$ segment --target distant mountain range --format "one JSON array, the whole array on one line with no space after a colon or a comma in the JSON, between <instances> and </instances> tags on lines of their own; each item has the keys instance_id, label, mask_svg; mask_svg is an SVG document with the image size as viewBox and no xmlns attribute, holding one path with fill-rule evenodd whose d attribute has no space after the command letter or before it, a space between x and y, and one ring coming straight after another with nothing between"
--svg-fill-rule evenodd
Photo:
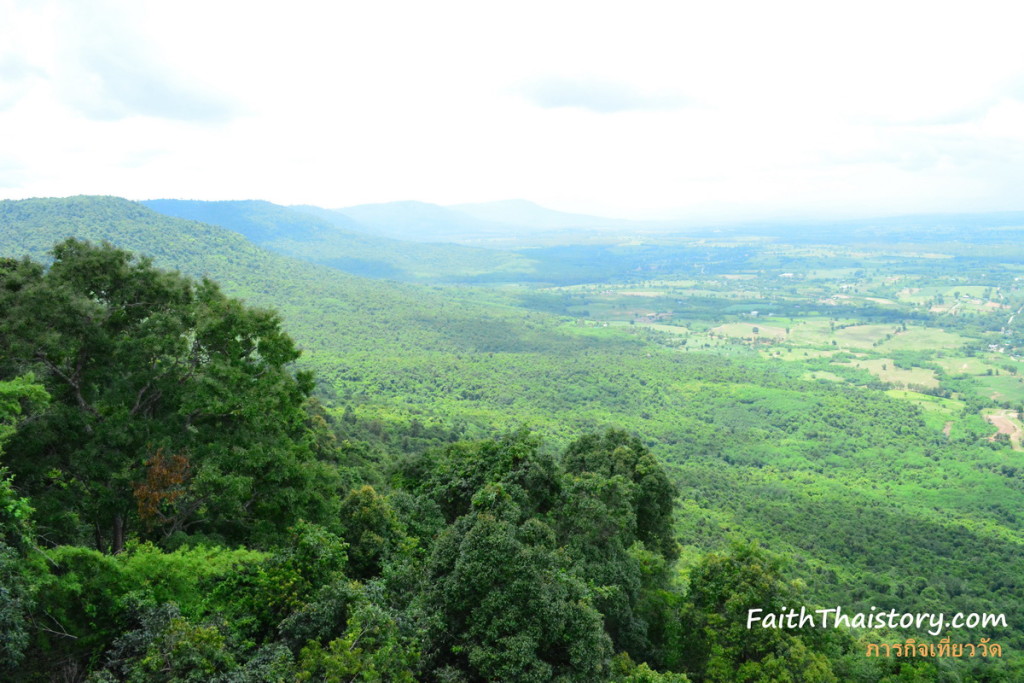
<instances>
[{"instance_id":1,"label":"distant mountain range","mask_svg":"<svg viewBox=\"0 0 1024 683\"><path fill-rule=\"evenodd\" d=\"M447 242L480 243L495 242L512 243L554 230L594 231L643 227L643 223L555 211L525 200L507 200L501 201L444 206L418 201L404 201L359 205L330 210L306 206L293 207L332 221L340 215L349 229L367 232L375 235L419 242Z\"/></svg>"},{"instance_id":2,"label":"distant mountain range","mask_svg":"<svg viewBox=\"0 0 1024 683\"><path fill-rule=\"evenodd\" d=\"M323 263L333 264L341 269L376 277L428 280L451 273L457 279L468 274L499 271L525 272L530 266L512 251L532 247L578 244L615 244L640 240L650 242L745 234L827 243L887 239L917 242L941 239L984 241L985 232L998 242L1006 228L1024 227L1024 212L990 212L963 214L922 214L855 219L745 221L732 224L697 225L683 220L628 220L561 212L521 199L444 206L420 201L401 201L359 205L333 209L304 205L285 207L261 201L219 201L209 202L157 199L142 203L162 213L228 227L271 249ZM455 244L489 248L485 252L454 248ZM441 253L425 244L445 244Z\"/></svg>"},{"instance_id":3,"label":"distant mountain range","mask_svg":"<svg viewBox=\"0 0 1024 683\"><path fill-rule=\"evenodd\" d=\"M511 277L533 270L533 261L515 252L476 248L452 243L417 242L388 236L404 232L396 226L404 225L401 208L393 209L392 229L376 229L372 221L358 221L342 212L307 206L286 207L263 201L193 201L160 199L140 203L164 215L217 225L239 233L258 245L276 252L362 276L410 281L463 281L485 274L497 276L505 272Z\"/></svg>"},{"instance_id":4,"label":"distant mountain range","mask_svg":"<svg viewBox=\"0 0 1024 683\"><path fill-rule=\"evenodd\" d=\"M598 229L640 227L651 225L651 222L607 218L589 215L569 213L552 210L526 200L515 199L480 203L468 203L449 206L448 208L482 220L511 225L527 227L536 230L565 229Z\"/></svg>"},{"instance_id":5,"label":"distant mountain range","mask_svg":"<svg viewBox=\"0 0 1024 683\"><path fill-rule=\"evenodd\" d=\"M415 201L400 201L387 203L358 205L337 209L337 213L352 219L367 231L378 235L419 242L445 242L508 234L516 229L514 226L481 219L452 209L433 204Z\"/></svg>"},{"instance_id":6,"label":"distant mountain range","mask_svg":"<svg viewBox=\"0 0 1024 683\"><path fill-rule=\"evenodd\" d=\"M638 273L682 272L698 257L699 238L718 240L747 235L796 243L835 244L858 242L873 244L967 242L983 253L991 244L1024 241L1024 212L918 215L821 222L761 222L683 230L666 222L628 221L554 211L528 201L516 200L446 206L413 201L371 204L335 209L307 206L283 206L264 201L202 201L159 199L136 203L114 198L72 198L65 200L39 200L39 204L2 203L6 211L30 211L50 235L63 228L82 205L88 206L92 239L112 239L105 234L130 215L137 228L160 223L159 217L170 217L224 228L269 251L358 276L418 283L512 283L571 284L627 278ZM28 235L11 234L8 239L28 239ZM116 216L100 218L111 210Z\"/></svg>"},{"instance_id":7,"label":"distant mountain range","mask_svg":"<svg viewBox=\"0 0 1024 683\"><path fill-rule=\"evenodd\" d=\"M200 201L169 199L155 199L140 202L161 213L228 227L259 243L269 243L282 238L299 240L320 239L339 230L351 234L367 234L422 243L442 243L516 237L551 230L592 230L634 228L654 225L650 223L559 212L524 200L513 200L446 206L416 201L403 201L358 205L335 209L306 205L282 206L259 200L237 201Z\"/></svg>"},{"instance_id":8,"label":"distant mountain range","mask_svg":"<svg viewBox=\"0 0 1024 683\"><path fill-rule=\"evenodd\" d=\"M457 351L474 350L488 338L482 333L469 340L464 330L478 325L496 335L496 322L488 329L487 322L496 314L516 322L529 314L481 303L457 301L452 293L431 287L367 279L276 253L258 246L235 231L207 223L166 216L141 204L116 197L75 197L0 201L0 257L30 257L44 262L55 243L70 237L111 244L152 258L157 267L175 269L196 278L209 277L219 282L230 295L241 297L252 305L273 307L284 315L290 330L308 351L307 360L331 378L337 371L333 359L342 353L408 355L411 349ZM278 212L266 202L224 202L230 206L195 206L222 220L248 215L249 229L273 236L274 229L257 227L262 219ZM322 226L313 223L304 234L315 236Z\"/></svg>"},{"instance_id":9,"label":"distant mountain range","mask_svg":"<svg viewBox=\"0 0 1024 683\"><path fill-rule=\"evenodd\" d=\"M204 201L157 199L140 203L162 214L216 225L237 232L256 244L276 252L362 276L414 282L469 282L538 281L561 282L570 271L577 274L570 279L585 278L586 263L571 264L572 259L590 261L596 257L590 249L571 255L564 251L566 245L611 245L634 238L643 223L558 212L521 200L461 205L449 207L414 201L363 205L334 210L304 205L286 207L263 201ZM642 266L631 262L630 269ZM488 247L469 246L468 242Z\"/></svg>"}]
</instances>

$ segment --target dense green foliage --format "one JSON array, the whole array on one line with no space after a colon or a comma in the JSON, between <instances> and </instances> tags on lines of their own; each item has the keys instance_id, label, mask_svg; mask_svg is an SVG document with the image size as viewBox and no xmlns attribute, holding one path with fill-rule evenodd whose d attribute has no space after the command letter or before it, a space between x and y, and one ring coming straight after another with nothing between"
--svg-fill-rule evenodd
<instances>
[{"instance_id":1,"label":"dense green foliage","mask_svg":"<svg viewBox=\"0 0 1024 683\"><path fill-rule=\"evenodd\" d=\"M4 261L0 294L0 426L7 438L1 499L6 548L0 548L0 625L19 677L109 680L502 680L771 681L1015 681L1021 673L1024 501L1019 455L981 414L1013 410L1019 373L1021 268L991 263L962 246L957 282L943 280L932 256L900 259L702 244L674 250L580 249L578 278L589 261L624 282L553 290L428 288L365 280L264 252L229 231L161 216L122 199L80 198L0 203L0 253L46 262ZM951 632L961 642L988 636L1006 647L1003 660L865 660L864 642L893 642L922 632L747 631L744 610L799 605L922 612L1005 612L1008 629ZM671 283L630 282L620 266L653 262L690 279ZM112 242L151 255L153 262L101 245L58 241L65 236ZM158 270L155 264L222 281L217 285ZM555 268L564 255L530 256Z\"/></svg>"},{"instance_id":2,"label":"dense green foliage","mask_svg":"<svg viewBox=\"0 0 1024 683\"><path fill-rule=\"evenodd\" d=\"M43 534L58 543L81 542L84 528L94 535L97 545L119 552L124 544L126 522L133 513L154 534L169 537L187 529L234 541L262 542L301 518L322 520L333 512L321 501L334 485L305 442L303 400L313 386L308 376L293 377L285 367L299 356L274 313L249 309L223 295L209 280L197 285L177 275L158 271L145 260L134 260L125 252L70 240L55 247L53 265L45 272L33 262L6 262L0 283L0 338L6 351L0 361L9 377L37 372L53 400L50 409L25 426L8 443L10 466L22 487L33 496L48 492L36 513Z\"/></svg>"},{"instance_id":3,"label":"dense green foliage","mask_svg":"<svg viewBox=\"0 0 1024 683\"><path fill-rule=\"evenodd\" d=\"M3 473L1 569L6 580L0 610L7 662L16 677L106 680L261 680L279 675L300 680L387 679L548 680L609 679L615 650L641 656L655 648L640 612L645 592L667 585L674 546L668 532L673 498L665 473L639 442L619 434L577 443L566 455L567 471L525 430L495 442L457 444L401 462L389 477L402 503L394 506L367 484L346 491L342 482L354 474L337 442L313 432L327 424L301 406L312 384L286 370L298 354L272 314L224 297L209 280L198 284L111 247L69 240L56 246L49 269L29 261L6 261L1 282L4 344L2 393L8 462L21 489L37 507L34 512ZM591 509L591 520L607 529L596 544L579 544L579 509ZM433 534L418 538L407 533L431 517L406 515L433 506L440 511ZM657 577L643 580L638 554L663 567ZM24 404L36 403L35 415L13 428ZM48 393L24 373L37 371Z\"/></svg>"}]
</instances>

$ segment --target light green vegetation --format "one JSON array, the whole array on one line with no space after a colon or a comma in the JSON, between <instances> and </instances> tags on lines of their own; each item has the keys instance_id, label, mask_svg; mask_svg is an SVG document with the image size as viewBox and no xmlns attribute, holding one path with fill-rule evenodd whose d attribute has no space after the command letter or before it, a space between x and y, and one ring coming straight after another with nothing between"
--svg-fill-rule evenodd
<instances>
[{"instance_id":1,"label":"light green vegetation","mask_svg":"<svg viewBox=\"0 0 1024 683\"><path fill-rule=\"evenodd\" d=\"M731 323L713 328L711 331L716 334L734 338L749 339L757 338L762 339L781 340L786 338L786 332L785 328L755 323L750 324L744 323Z\"/></svg>"},{"instance_id":2,"label":"light green vegetation","mask_svg":"<svg viewBox=\"0 0 1024 683\"><path fill-rule=\"evenodd\" d=\"M934 328L914 327L910 327L905 331L893 334L892 338L882 340L877 347L880 352L889 352L898 350L919 351L928 351L946 349L957 349L967 342L966 338L961 335Z\"/></svg>"},{"instance_id":3,"label":"light green vegetation","mask_svg":"<svg viewBox=\"0 0 1024 683\"><path fill-rule=\"evenodd\" d=\"M791 331L788 339L793 345L814 347L819 346L828 346L835 337L833 329L836 323L826 318L807 318L791 326Z\"/></svg>"},{"instance_id":4,"label":"light green vegetation","mask_svg":"<svg viewBox=\"0 0 1024 683\"><path fill-rule=\"evenodd\" d=\"M886 394L894 398L914 404L922 409L922 418L929 428L938 431L947 432L949 437L955 439L962 435L954 431L962 416L965 406L963 401L923 394L918 392L901 389L886 390Z\"/></svg>"},{"instance_id":5,"label":"light green vegetation","mask_svg":"<svg viewBox=\"0 0 1024 683\"><path fill-rule=\"evenodd\" d=\"M685 336L690 334L690 330L684 326L653 323L642 323L642 326L651 329L675 335L681 335Z\"/></svg>"},{"instance_id":6,"label":"light green vegetation","mask_svg":"<svg viewBox=\"0 0 1024 683\"><path fill-rule=\"evenodd\" d=\"M772 347L766 350L761 350L761 354L766 357L776 357L782 360L789 361L803 361L818 358L827 358L837 353L837 351L802 348L778 347Z\"/></svg>"},{"instance_id":7,"label":"light green vegetation","mask_svg":"<svg viewBox=\"0 0 1024 683\"><path fill-rule=\"evenodd\" d=\"M907 386L916 385L922 387L939 387L939 381L932 370L918 367L907 369L897 367L891 358L876 358L865 360L851 361L845 364L866 369L884 382L899 386Z\"/></svg>"},{"instance_id":8,"label":"light green vegetation","mask_svg":"<svg viewBox=\"0 0 1024 683\"><path fill-rule=\"evenodd\" d=\"M888 335L899 335L899 328L891 325L855 325L835 330L833 337L841 347L850 347L860 349L870 348L886 340Z\"/></svg>"},{"instance_id":9,"label":"light green vegetation","mask_svg":"<svg viewBox=\"0 0 1024 683\"><path fill-rule=\"evenodd\" d=\"M948 375L983 375L993 367L977 357L953 357L939 356L933 361L942 368Z\"/></svg>"},{"instance_id":10,"label":"light green vegetation","mask_svg":"<svg viewBox=\"0 0 1024 683\"><path fill-rule=\"evenodd\" d=\"M845 382L846 378L840 376L828 371L820 370L805 371L801 376L802 379L811 380L824 380L836 382Z\"/></svg>"},{"instance_id":11,"label":"light green vegetation","mask_svg":"<svg viewBox=\"0 0 1024 683\"><path fill-rule=\"evenodd\" d=\"M846 282L852 280L862 272L859 268L825 268L821 269L816 269L806 272L805 277L812 280L820 280ZM808 253L807 256L812 257L821 257L826 259L830 257L830 252L820 252L816 253Z\"/></svg>"},{"instance_id":12,"label":"light green vegetation","mask_svg":"<svg viewBox=\"0 0 1024 683\"><path fill-rule=\"evenodd\" d=\"M977 380L983 391L987 396L996 402L1017 405L1024 401L1024 377L1002 374L1003 375L984 376L978 377Z\"/></svg>"}]
</instances>

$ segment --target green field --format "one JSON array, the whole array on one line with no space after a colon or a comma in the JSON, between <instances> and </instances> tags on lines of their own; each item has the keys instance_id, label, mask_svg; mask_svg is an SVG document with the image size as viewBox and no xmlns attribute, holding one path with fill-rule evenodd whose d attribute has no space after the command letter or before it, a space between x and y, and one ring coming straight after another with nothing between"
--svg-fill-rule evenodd
<instances>
[{"instance_id":1,"label":"green field","mask_svg":"<svg viewBox=\"0 0 1024 683\"><path fill-rule=\"evenodd\" d=\"M711 329L712 333L732 338L751 339L756 338L774 340L783 340L787 336L785 328L768 325L737 323L731 323Z\"/></svg>"},{"instance_id":2,"label":"green field","mask_svg":"<svg viewBox=\"0 0 1024 683\"><path fill-rule=\"evenodd\" d=\"M983 375L988 371L992 370L992 366L978 358L974 357L957 357L938 357L933 361L937 364L948 374L953 375Z\"/></svg>"},{"instance_id":3,"label":"green field","mask_svg":"<svg viewBox=\"0 0 1024 683\"><path fill-rule=\"evenodd\" d=\"M891 325L855 325L835 330L833 337L840 347L849 347L861 349L867 349L885 340L887 336L899 334L899 329Z\"/></svg>"},{"instance_id":4,"label":"green field","mask_svg":"<svg viewBox=\"0 0 1024 683\"><path fill-rule=\"evenodd\" d=\"M826 371L809 371L800 376L801 378L809 380L825 380L835 382L845 382L846 379L833 373Z\"/></svg>"},{"instance_id":5,"label":"green field","mask_svg":"<svg viewBox=\"0 0 1024 683\"><path fill-rule=\"evenodd\" d=\"M961 335L934 328L916 327L909 327L906 331L895 334L890 340L880 342L877 349L882 352L890 352L900 350L920 351L927 350L955 349L961 347L967 340Z\"/></svg>"},{"instance_id":6,"label":"green field","mask_svg":"<svg viewBox=\"0 0 1024 683\"><path fill-rule=\"evenodd\" d=\"M914 385L925 387L939 387L939 382L933 370L917 367L910 369L905 369L897 367L891 358L873 358L875 359L853 361L844 364L865 369L886 383L904 387Z\"/></svg>"},{"instance_id":7,"label":"green field","mask_svg":"<svg viewBox=\"0 0 1024 683\"><path fill-rule=\"evenodd\" d=\"M985 394L990 398L996 401L1017 404L1024 402L1024 377L1002 374L1004 375L981 376L976 379L982 387Z\"/></svg>"}]
</instances>

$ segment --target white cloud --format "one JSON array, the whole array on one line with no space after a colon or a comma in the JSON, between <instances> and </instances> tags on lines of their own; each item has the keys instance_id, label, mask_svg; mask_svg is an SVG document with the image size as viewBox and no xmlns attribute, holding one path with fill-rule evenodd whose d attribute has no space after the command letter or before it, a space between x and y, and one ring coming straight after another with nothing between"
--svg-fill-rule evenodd
<instances>
[{"instance_id":1,"label":"white cloud","mask_svg":"<svg viewBox=\"0 0 1024 683\"><path fill-rule=\"evenodd\" d=\"M15 19L0 27L0 165L20 170L5 174L5 196L99 192L137 197L258 198L336 206L372 201L415 199L447 203L523 196L561 208L622 213L707 211L733 215L806 210L807 206L837 211L1021 208L1012 182L1023 170L1024 59L1019 53L1015 4L973 3L970 11L923 2L835 4L815 2L632 3L524 2L499 6L474 2L289 3L231 2L0 2L0 10Z\"/></svg>"},{"instance_id":2,"label":"white cloud","mask_svg":"<svg viewBox=\"0 0 1024 683\"><path fill-rule=\"evenodd\" d=\"M652 111L673 110L694 103L691 99L679 93L671 92L644 92L626 83L613 82L598 78L578 77L573 78L549 76L531 81L520 87L519 92L529 101L543 108L577 108L599 113L615 113L629 111Z\"/></svg>"}]
</instances>

